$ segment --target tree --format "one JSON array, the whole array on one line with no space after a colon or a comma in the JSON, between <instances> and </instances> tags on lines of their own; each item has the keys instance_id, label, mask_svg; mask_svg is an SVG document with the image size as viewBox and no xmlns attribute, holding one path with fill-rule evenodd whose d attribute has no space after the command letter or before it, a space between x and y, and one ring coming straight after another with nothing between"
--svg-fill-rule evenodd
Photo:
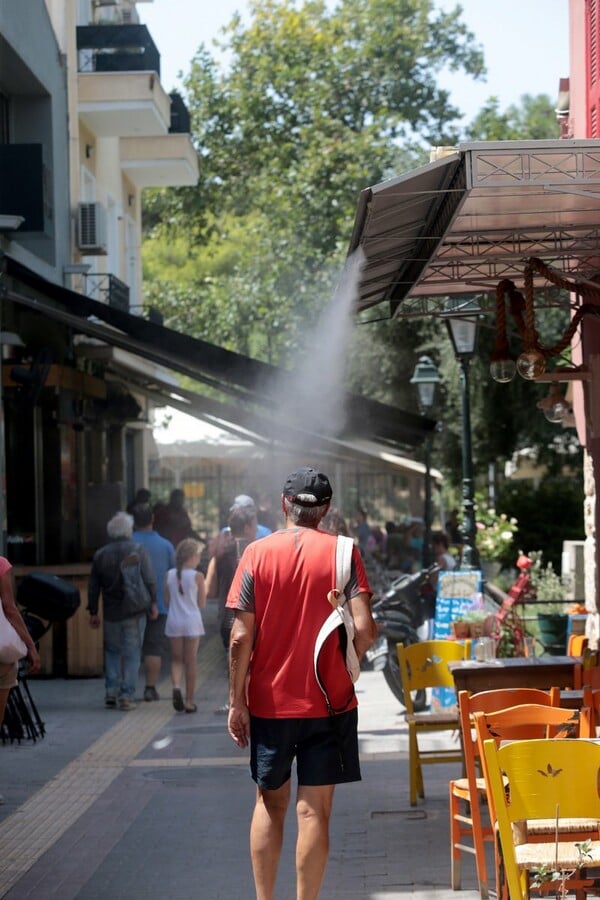
<instances>
[{"instance_id":1,"label":"tree","mask_svg":"<svg viewBox=\"0 0 600 900\"><path fill-rule=\"evenodd\" d=\"M228 258L229 269L177 292L177 301L185 305L185 326L230 347L234 338L257 355L277 363L327 300L335 274L341 269L358 191L392 174L406 141L405 162L409 169L419 153L414 142L455 141L458 111L449 101L448 93L436 83L436 74L447 65L478 77L484 73L482 55L456 9L449 13L434 10L432 0L339 0L334 6L319 0L256 0L247 26L236 16L224 31L224 45L231 62L223 71L203 46L198 50L185 84L194 137L200 156L200 184L194 189L154 192L146 205L148 236L144 254L147 276L156 273L156 243L163 244L166 231L186 236L189 254L201 260ZM150 301L173 317L175 310L161 271L150 287ZM222 250L235 244L234 255Z\"/></svg>"},{"instance_id":2,"label":"tree","mask_svg":"<svg viewBox=\"0 0 600 900\"><path fill-rule=\"evenodd\" d=\"M547 95L534 96L526 94L521 96L520 106L512 104L502 113L499 108L499 99L491 96L465 131L466 140L483 140L487 141L504 140L535 140L556 139L560 137L560 127L557 120L555 106Z\"/></svg>"},{"instance_id":3,"label":"tree","mask_svg":"<svg viewBox=\"0 0 600 900\"><path fill-rule=\"evenodd\" d=\"M461 69L476 78L484 73L482 54L461 18L460 6L451 12L434 11L432 0L305 0L255 0L247 25L237 15L224 31L222 46L230 63L222 69L206 47L200 46L184 85L200 160L200 184L195 188L152 192L145 202L147 233L143 252L149 302L161 309L169 325L251 356L289 367L292 353L312 329L343 266L359 190L427 162L427 144L454 144L461 138L488 140L556 137L557 126L550 98L526 96L503 112L492 97L462 135L457 126L459 113L436 78L443 68ZM444 381L439 393L444 422L443 455L435 460L459 483L461 460L459 373L442 325L436 320L388 320L383 305L359 317L348 353L347 388L407 409L417 407L409 381L418 354L429 353L439 364ZM473 364L472 391L473 448L476 472L487 472L488 464L509 459L515 447L552 444L544 418L531 415L531 396L521 403L513 392L540 391L539 386L516 384L507 389L490 381L486 362L492 336L483 334L479 358Z\"/></svg>"}]
</instances>

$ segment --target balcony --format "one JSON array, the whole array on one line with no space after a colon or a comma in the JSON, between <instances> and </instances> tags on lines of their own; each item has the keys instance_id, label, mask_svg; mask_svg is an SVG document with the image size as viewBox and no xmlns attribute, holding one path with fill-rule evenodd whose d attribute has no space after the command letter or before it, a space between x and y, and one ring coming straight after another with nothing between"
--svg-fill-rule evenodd
<instances>
[{"instance_id":1,"label":"balcony","mask_svg":"<svg viewBox=\"0 0 600 900\"><path fill-rule=\"evenodd\" d=\"M167 187L196 185L198 178L198 157L189 135L172 133L156 137L130 138L122 138L120 142L121 167L123 171L138 189L149 187Z\"/></svg>"},{"instance_id":2,"label":"balcony","mask_svg":"<svg viewBox=\"0 0 600 900\"><path fill-rule=\"evenodd\" d=\"M169 94L171 102L170 120L169 133L189 134L191 129L190 118L189 112L183 99L177 91L173 91Z\"/></svg>"},{"instance_id":3,"label":"balcony","mask_svg":"<svg viewBox=\"0 0 600 900\"><path fill-rule=\"evenodd\" d=\"M98 137L122 137L167 134L171 124L171 99L161 86L159 75L159 57L145 26L131 25L80 26L77 30L77 41L79 60L78 89L78 108L81 121ZM143 41L148 41L151 46L146 48Z\"/></svg>"},{"instance_id":4,"label":"balcony","mask_svg":"<svg viewBox=\"0 0 600 900\"><path fill-rule=\"evenodd\" d=\"M97 25L76 27L76 36L78 55L78 72L117 72L152 71L160 77L160 55L146 26L137 24L124 25Z\"/></svg>"},{"instance_id":5,"label":"balcony","mask_svg":"<svg viewBox=\"0 0 600 900\"><path fill-rule=\"evenodd\" d=\"M85 280L85 294L92 299L106 303L111 307L128 313L130 309L129 304L130 292L129 287L114 275L107 273L89 273L84 276Z\"/></svg>"}]
</instances>

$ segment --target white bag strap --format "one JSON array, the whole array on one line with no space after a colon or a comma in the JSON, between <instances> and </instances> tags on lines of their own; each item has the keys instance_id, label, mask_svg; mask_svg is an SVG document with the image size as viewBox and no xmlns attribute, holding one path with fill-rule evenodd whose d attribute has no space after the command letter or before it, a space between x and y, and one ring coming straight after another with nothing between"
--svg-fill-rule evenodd
<instances>
[{"instance_id":1,"label":"white bag strap","mask_svg":"<svg viewBox=\"0 0 600 900\"><path fill-rule=\"evenodd\" d=\"M345 627L348 644L346 655L346 665L353 682L357 680L360 669L359 663L353 646L354 625L352 617L346 605L346 600L344 596L344 589L350 580L352 555L354 543L352 538L339 535L337 539L336 552L336 588L331 590L327 597L333 609L321 627L315 642L313 662L315 675L329 708L329 699L318 673L318 659L321 648L329 636L334 631L341 626Z\"/></svg>"},{"instance_id":2,"label":"white bag strap","mask_svg":"<svg viewBox=\"0 0 600 900\"><path fill-rule=\"evenodd\" d=\"M338 535L336 549L336 586L341 595L350 579L351 571L351 562L354 543L352 538L341 535Z\"/></svg>"}]
</instances>

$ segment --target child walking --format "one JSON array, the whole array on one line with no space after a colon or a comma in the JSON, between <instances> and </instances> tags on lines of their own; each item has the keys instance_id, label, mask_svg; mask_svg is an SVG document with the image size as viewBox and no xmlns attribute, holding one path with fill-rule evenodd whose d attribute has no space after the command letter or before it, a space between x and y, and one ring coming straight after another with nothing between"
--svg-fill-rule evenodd
<instances>
[{"instance_id":1,"label":"child walking","mask_svg":"<svg viewBox=\"0 0 600 900\"><path fill-rule=\"evenodd\" d=\"M170 639L172 659L171 664L171 672L173 687L172 700L175 710L193 714L198 709L194 701L196 674L196 659L200 638L205 632L200 609L206 606L206 594L204 576L197 569L201 557L202 545L196 540L189 538L180 542L176 549L176 568L167 571L166 581L165 600L168 610L165 633ZM182 694L182 680L185 673L185 703Z\"/></svg>"}]
</instances>

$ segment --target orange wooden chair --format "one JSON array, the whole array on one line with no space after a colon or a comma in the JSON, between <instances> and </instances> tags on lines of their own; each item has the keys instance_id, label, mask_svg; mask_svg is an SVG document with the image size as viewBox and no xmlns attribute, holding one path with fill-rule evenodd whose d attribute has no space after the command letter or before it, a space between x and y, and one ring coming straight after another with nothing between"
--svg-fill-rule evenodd
<instances>
[{"instance_id":1,"label":"orange wooden chair","mask_svg":"<svg viewBox=\"0 0 600 900\"><path fill-rule=\"evenodd\" d=\"M600 687L594 687L590 684L583 684L583 693L582 710L587 710L590 716L592 736L596 738L600 724Z\"/></svg>"},{"instance_id":2,"label":"orange wooden chair","mask_svg":"<svg viewBox=\"0 0 600 900\"><path fill-rule=\"evenodd\" d=\"M439 687L454 688L454 680L447 663L465 659L471 643L462 644L458 641L438 640L429 640L407 646L397 643L397 650L406 711L405 718L408 726L409 748L409 789L411 806L417 805L417 797L424 798L423 766L427 764L454 762L463 763L463 755L458 739L453 746L447 745L433 749L423 749L419 742L419 736L430 732L459 732L458 714L456 710L415 712L411 694L418 690Z\"/></svg>"},{"instance_id":3,"label":"orange wooden chair","mask_svg":"<svg viewBox=\"0 0 600 900\"><path fill-rule=\"evenodd\" d=\"M574 656L582 656L588 644L588 638L582 634L570 634L569 637L567 647L567 655Z\"/></svg>"},{"instance_id":4,"label":"orange wooden chair","mask_svg":"<svg viewBox=\"0 0 600 900\"><path fill-rule=\"evenodd\" d=\"M472 695L467 691L460 691L458 696L459 718L464 757L465 777L451 780L449 786L450 831L451 841L451 885L453 890L460 890L462 854L466 852L475 856L480 895L485 900L489 897L487 868L485 856L485 841L494 841L494 830L488 822L484 824L482 814L482 801L486 796L485 780L480 774L481 766L477 737L473 727L473 715L477 712L486 712L522 704L537 704L557 707L560 700L560 690L554 687L549 691L531 688L516 689L499 689L480 692Z\"/></svg>"},{"instance_id":5,"label":"orange wooden chair","mask_svg":"<svg viewBox=\"0 0 600 900\"><path fill-rule=\"evenodd\" d=\"M493 799L490 795L489 780L483 753L484 741L492 739L499 745L503 742L525 740L591 737L591 720L588 709L577 710L538 704L521 704L513 707L487 712L483 711L475 712L473 716L479 755L483 762L483 769L491 826L495 830L497 817ZM580 818L574 819L562 818L557 830L556 818L533 818L523 825L528 842L548 841L550 835L552 840L584 841L598 831L599 823L597 819ZM508 898L504 876L502 859L495 842L496 882L497 897Z\"/></svg>"}]
</instances>

